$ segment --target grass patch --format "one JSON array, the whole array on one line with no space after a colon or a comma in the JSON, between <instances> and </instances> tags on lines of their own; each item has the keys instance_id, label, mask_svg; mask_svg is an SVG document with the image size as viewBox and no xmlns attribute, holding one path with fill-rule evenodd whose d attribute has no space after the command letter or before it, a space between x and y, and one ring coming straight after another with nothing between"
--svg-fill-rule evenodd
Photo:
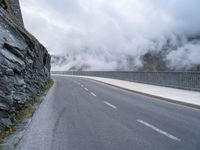
<instances>
[{"instance_id":1,"label":"grass patch","mask_svg":"<svg viewBox=\"0 0 200 150\"><path fill-rule=\"evenodd\" d=\"M0 132L0 144L4 138L14 133L14 128L17 124L22 123L23 120L24 122L24 119L31 117L35 111L37 106L41 103L41 96L42 96L50 89L54 82L52 81L54 80L49 80L49 82L45 85L41 91L42 92L39 92L33 100L29 102L19 110L14 119L12 123L13 123L13 125L1 131Z\"/></svg>"}]
</instances>

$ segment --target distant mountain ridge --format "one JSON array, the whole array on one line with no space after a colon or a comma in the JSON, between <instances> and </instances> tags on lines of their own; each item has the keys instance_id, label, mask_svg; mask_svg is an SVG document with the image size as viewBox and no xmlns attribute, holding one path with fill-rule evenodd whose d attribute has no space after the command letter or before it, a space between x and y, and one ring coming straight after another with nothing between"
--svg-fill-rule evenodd
<instances>
[{"instance_id":1,"label":"distant mountain ridge","mask_svg":"<svg viewBox=\"0 0 200 150\"><path fill-rule=\"evenodd\" d=\"M174 43L171 39L167 40L165 44L163 44L161 48L157 50L153 49L149 49L146 53L140 56L139 60L141 61L141 65L136 65L135 60L135 58L131 56L126 56L121 59L115 60L117 65L109 70L134 71L200 71L200 63L193 62L192 58L188 58L191 51L189 48L194 45L194 49L195 48L200 51L200 36L194 36L196 37L192 37L188 38L186 42L183 42L177 38L177 42ZM87 58L83 58L86 56L80 57L78 56L82 54L79 54L70 53L66 55L52 55L52 60L51 62L52 66L52 70L78 71L98 70L102 70L103 66L101 69L92 67L94 64L87 62ZM174 62L170 62L170 59L167 57L173 57ZM109 62L106 57L105 59L105 64ZM125 66L122 66L123 62L127 62ZM94 59L98 59L98 57L94 55ZM177 55L181 52L182 52L181 56ZM185 64L185 59L189 59L188 60ZM88 55L83 52L82 55ZM174 56L171 54L175 53ZM107 70L109 69L104 69Z\"/></svg>"}]
</instances>

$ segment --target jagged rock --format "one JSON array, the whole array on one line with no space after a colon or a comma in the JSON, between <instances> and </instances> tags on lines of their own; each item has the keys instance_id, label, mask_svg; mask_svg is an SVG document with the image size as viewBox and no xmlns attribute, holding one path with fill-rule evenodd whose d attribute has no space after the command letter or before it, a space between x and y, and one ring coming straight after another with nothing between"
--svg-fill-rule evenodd
<instances>
[{"instance_id":1,"label":"jagged rock","mask_svg":"<svg viewBox=\"0 0 200 150\"><path fill-rule=\"evenodd\" d=\"M9 107L2 103L0 103L0 110L4 110L8 111L8 109Z\"/></svg>"},{"instance_id":2,"label":"jagged rock","mask_svg":"<svg viewBox=\"0 0 200 150\"><path fill-rule=\"evenodd\" d=\"M17 111L19 106L24 105L34 97L48 81L50 78L50 56L44 46L39 43L36 38L26 31L26 29L22 26L23 22L20 17L20 14L13 16L15 9L17 5L14 7L12 7L12 3L18 3L18 0L0 0L0 86L0 129L10 125L10 121L15 115Z\"/></svg>"},{"instance_id":3,"label":"jagged rock","mask_svg":"<svg viewBox=\"0 0 200 150\"><path fill-rule=\"evenodd\" d=\"M5 72L6 75L10 76L14 76L14 73L12 69L7 69Z\"/></svg>"},{"instance_id":4,"label":"jagged rock","mask_svg":"<svg viewBox=\"0 0 200 150\"><path fill-rule=\"evenodd\" d=\"M0 120L1 124L5 127L8 127L12 125L12 123L10 119L8 118L3 118Z\"/></svg>"}]
</instances>

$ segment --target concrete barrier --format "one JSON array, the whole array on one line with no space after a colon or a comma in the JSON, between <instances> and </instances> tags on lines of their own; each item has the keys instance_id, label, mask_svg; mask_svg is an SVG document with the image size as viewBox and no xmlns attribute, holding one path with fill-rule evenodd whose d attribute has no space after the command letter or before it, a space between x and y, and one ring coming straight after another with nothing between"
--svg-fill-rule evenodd
<instances>
[{"instance_id":1,"label":"concrete barrier","mask_svg":"<svg viewBox=\"0 0 200 150\"><path fill-rule=\"evenodd\" d=\"M163 86L168 87L183 89L196 91L200 91L200 72L139 72L121 71L52 71L52 74L62 74L71 75L90 76L100 77L118 79L128 81L143 83L148 84Z\"/></svg>"}]
</instances>

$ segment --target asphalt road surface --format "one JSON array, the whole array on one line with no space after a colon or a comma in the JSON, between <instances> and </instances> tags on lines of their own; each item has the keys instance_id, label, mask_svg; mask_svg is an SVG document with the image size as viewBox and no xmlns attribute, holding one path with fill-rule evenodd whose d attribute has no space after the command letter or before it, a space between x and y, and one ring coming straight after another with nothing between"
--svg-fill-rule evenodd
<instances>
[{"instance_id":1,"label":"asphalt road surface","mask_svg":"<svg viewBox=\"0 0 200 150\"><path fill-rule=\"evenodd\" d=\"M124 90L101 83L92 80L74 77L59 77L53 76L55 83L33 117L32 121L21 141L17 149L28 150L200 150L200 110L163 101Z\"/></svg>"}]
</instances>

